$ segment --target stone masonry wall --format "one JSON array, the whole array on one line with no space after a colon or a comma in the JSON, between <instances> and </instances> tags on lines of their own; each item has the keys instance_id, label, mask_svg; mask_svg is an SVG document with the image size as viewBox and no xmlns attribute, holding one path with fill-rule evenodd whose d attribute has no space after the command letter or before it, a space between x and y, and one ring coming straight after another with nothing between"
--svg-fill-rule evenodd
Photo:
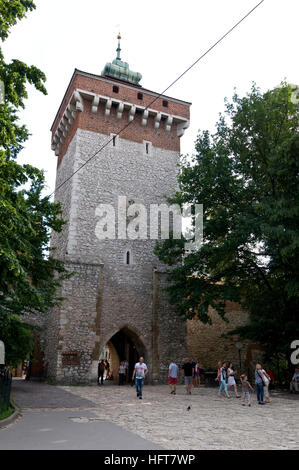
<instances>
[{"instance_id":1,"label":"stone masonry wall","mask_svg":"<svg viewBox=\"0 0 299 470\"><path fill-rule=\"evenodd\" d=\"M212 319L212 325L204 324L197 319L187 320L187 331L188 353L191 359L199 360L203 369L217 369L217 365L218 361L223 361L232 362L239 372L239 353L235 345L237 341L243 344L241 351L241 364L243 371L247 370L248 354L252 345L249 341L246 341L236 336L232 336L227 338L222 337L223 334L247 323L248 319L248 314L240 309L238 304L227 302L226 315L230 323L227 323L218 315L216 311L210 310L210 315Z\"/></svg>"},{"instance_id":2,"label":"stone masonry wall","mask_svg":"<svg viewBox=\"0 0 299 470\"><path fill-rule=\"evenodd\" d=\"M47 356L49 376L60 382L68 383L94 380L97 372L97 363L100 351L115 333L124 328L132 332L144 346L150 375L157 380L164 376L169 359L184 350L185 345L185 327L173 315L164 292L165 276L161 275L158 282L154 285L153 274L156 270L161 271L165 269L153 253L155 240L99 240L96 235L96 226L99 219L95 214L99 204L111 204L117 213L118 196L125 196L132 201L143 203L149 212L149 205L153 203L165 203L165 197L170 197L177 186L176 179L178 152L166 150L152 146L148 155L144 144L118 138L115 147L111 144L90 162L56 193L56 198L62 202L63 216L68 222L62 234L54 234L52 245L57 247L57 253L76 274L63 284L62 295L66 299L61 307L52 311L48 329L48 339ZM58 170L57 184L66 179L98 149L108 136L78 128ZM125 254L129 249L133 264L125 264ZM153 359L156 359L156 368L153 374Z\"/></svg>"}]
</instances>

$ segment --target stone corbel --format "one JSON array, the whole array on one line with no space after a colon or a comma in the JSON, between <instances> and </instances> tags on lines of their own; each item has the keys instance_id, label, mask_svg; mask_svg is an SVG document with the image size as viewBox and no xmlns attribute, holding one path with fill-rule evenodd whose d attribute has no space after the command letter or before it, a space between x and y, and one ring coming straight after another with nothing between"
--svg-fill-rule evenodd
<instances>
[{"instance_id":1,"label":"stone corbel","mask_svg":"<svg viewBox=\"0 0 299 470\"><path fill-rule=\"evenodd\" d=\"M190 123L190 121L186 121L184 122L183 122L177 125L177 135L178 137L182 137L184 134L185 130L189 127Z\"/></svg>"},{"instance_id":2,"label":"stone corbel","mask_svg":"<svg viewBox=\"0 0 299 470\"><path fill-rule=\"evenodd\" d=\"M69 122L67 118L64 116L66 115L64 115L61 120L61 125L63 129L64 132L67 132L68 131L70 126L69 127Z\"/></svg>"},{"instance_id":3,"label":"stone corbel","mask_svg":"<svg viewBox=\"0 0 299 470\"><path fill-rule=\"evenodd\" d=\"M72 104L68 103L70 104L67 106L67 110L69 114L70 113L71 118L73 121L76 117L76 112L75 108Z\"/></svg>"},{"instance_id":4,"label":"stone corbel","mask_svg":"<svg viewBox=\"0 0 299 470\"><path fill-rule=\"evenodd\" d=\"M83 101L81 96L79 92L76 90L74 93L74 97L76 104L76 110L80 111L81 113L84 110Z\"/></svg>"},{"instance_id":5,"label":"stone corbel","mask_svg":"<svg viewBox=\"0 0 299 470\"><path fill-rule=\"evenodd\" d=\"M136 106L134 105L132 105L131 109L130 107L129 116L129 122L133 121L136 111Z\"/></svg>"},{"instance_id":6,"label":"stone corbel","mask_svg":"<svg viewBox=\"0 0 299 470\"><path fill-rule=\"evenodd\" d=\"M147 110L144 110L142 119L141 124L142 126L146 126L147 124L148 117L149 113L150 112L146 109Z\"/></svg>"},{"instance_id":7,"label":"stone corbel","mask_svg":"<svg viewBox=\"0 0 299 470\"><path fill-rule=\"evenodd\" d=\"M120 102L122 103L119 103L117 110L117 114L116 117L118 120L122 118L122 116L124 108L124 103Z\"/></svg>"},{"instance_id":8,"label":"stone corbel","mask_svg":"<svg viewBox=\"0 0 299 470\"><path fill-rule=\"evenodd\" d=\"M168 130L168 133L171 129L172 124L173 120L173 117L172 116L168 116L167 120L166 121L165 128L167 132Z\"/></svg>"},{"instance_id":9,"label":"stone corbel","mask_svg":"<svg viewBox=\"0 0 299 470\"><path fill-rule=\"evenodd\" d=\"M155 129L159 129L160 125L161 118L161 116L162 118L161 113L157 113L154 120L154 127Z\"/></svg>"},{"instance_id":10,"label":"stone corbel","mask_svg":"<svg viewBox=\"0 0 299 470\"><path fill-rule=\"evenodd\" d=\"M91 112L94 114L96 114L98 109L100 98L100 96L99 95L95 95L92 103Z\"/></svg>"},{"instance_id":11,"label":"stone corbel","mask_svg":"<svg viewBox=\"0 0 299 470\"><path fill-rule=\"evenodd\" d=\"M58 144L59 140L59 137L57 131L56 131L55 135L53 137L52 141L52 145L54 145Z\"/></svg>"},{"instance_id":12,"label":"stone corbel","mask_svg":"<svg viewBox=\"0 0 299 470\"><path fill-rule=\"evenodd\" d=\"M112 101L111 99L108 99L106 103L105 112L105 116L107 117L109 116L111 111Z\"/></svg>"},{"instance_id":13,"label":"stone corbel","mask_svg":"<svg viewBox=\"0 0 299 470\"><path fill-rule=\"evenodd\" d=\"M57 130L58 140L59 144L62 143L63 143L64 139L62 131L59 127Z\"/></svg>"},{"instance_id":14,"label":"stone corbel","mask_svg":"<svg viewBox=\"0 0 299 470\"><path fill-rule=\"evenodd\" d=\"M70 110L68 109L66 109L65 114L65 116L68 121L69 125L71 125L73 123L74 119Z\"/></svg>"}]
</instances>

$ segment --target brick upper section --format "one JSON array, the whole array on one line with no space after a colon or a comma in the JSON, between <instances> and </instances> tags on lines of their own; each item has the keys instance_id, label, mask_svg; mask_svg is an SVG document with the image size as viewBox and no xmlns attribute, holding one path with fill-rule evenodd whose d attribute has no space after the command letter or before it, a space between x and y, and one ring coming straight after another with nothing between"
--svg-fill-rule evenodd
<instances>
[{"instance_id":1,"label":"brick upper section","mask_svg":"<svg viewBox=\"0 0 299 470\"><path fill-rule=\"evenodd\" d=\"M180 138L177 134L177 116L186 121L189 120L191 103L179 100L153 92L142 87L107 77L94 75L75 70L64 97L51 128L53 138L74 92L79 89L83 96L83 111L77 113L59 149L58 166L78 128L109 135L119 133L122 128L128 124L128 111L123 111L121 119L116 119L117 108L112 106L110 116L105 116L105 104L100 102L96 113L91 113L92 101L91 97L84 96L84 92L108 97L126 103L142 107L146 107L162 114L162 121L158 130L154 126L154 115L150 113L146 125L141 126L142 111L137 112L129 126L122 132L119 137L142 143L144 139L151 142L153 146L180 152ZM170 131L166 131L163 116L174 116L174 120ZM118 93L113 92L113 86L118 86ZM138 99L138 93L142 93L142 99ZM168 106L162 106L166 99Z\"/></svg>"}]
</instances>

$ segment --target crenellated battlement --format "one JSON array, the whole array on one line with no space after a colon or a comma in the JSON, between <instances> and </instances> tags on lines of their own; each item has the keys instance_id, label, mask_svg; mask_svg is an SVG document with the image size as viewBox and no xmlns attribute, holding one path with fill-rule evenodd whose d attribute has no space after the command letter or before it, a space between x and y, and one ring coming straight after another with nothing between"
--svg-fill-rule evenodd
<instances>
[{"instance_id":1,"label":"crenellated battlement","mask_svg":"<svg viewBox=\"0 0 299 470\"><path fill-rule=\"evenodd\" d=\"M90 92L84 90L76 89L73 93L58 124L52 139L52 149L58 157L60 150L70 129L74 122L78 112L84 112L84 101L89 101L91 104L89 111L96 116L101 106L103 109L105 118L111 116L111 109L116 108L115 118L120 121L123 117L125 121L130 122L134 120L138 111L141 115L141 126L146 127L151 120L148 118L152 117L154 122L154 129L163 129L169 133L174 125L176 129L177 136L181 137L189 126L189 120L185 117L174 115L137 104L119 100L119 99Z\"/></svg>"},{"instance_id":2,"label":"crenellated battlement","mask_svg":"<svg viewBox=\"0 0 299 470\"><path fill-rule=\"evenodd\" d=\"M189 113L190 103L164 96L143 88L138 85L130 84L107 77L98 76L75 70L63 101L52 126L52 139L51 146L60 162L67 149L69 143L77 129L90 130L109 135L113 133L117 134L126 126L120 137L138 142L145 140L152 142L152 146L179 151L179 139L189 126Z\"/></svg>"}]
</instances>

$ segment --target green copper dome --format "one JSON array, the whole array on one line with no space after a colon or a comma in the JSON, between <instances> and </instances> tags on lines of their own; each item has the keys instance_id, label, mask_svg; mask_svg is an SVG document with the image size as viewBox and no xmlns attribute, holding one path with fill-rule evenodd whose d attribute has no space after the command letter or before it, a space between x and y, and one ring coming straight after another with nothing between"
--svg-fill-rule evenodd
<instances>
[{"instance_id":1,"label":"green copper dome","mask_svg":"<svg viewBox=\"0 0 299 470\"><path fill-rule=\"evenodd\" d=\"M121 48L120 47L120 41L121 37L119 33L118 38L118 42L117 55L116 59L111 62L113 63L106 63L101 75L122 80L134 84L138 84L142 77L141 73L130 71L128 63L122 61L120 55Z\"/></svg>"}]
</instances>

